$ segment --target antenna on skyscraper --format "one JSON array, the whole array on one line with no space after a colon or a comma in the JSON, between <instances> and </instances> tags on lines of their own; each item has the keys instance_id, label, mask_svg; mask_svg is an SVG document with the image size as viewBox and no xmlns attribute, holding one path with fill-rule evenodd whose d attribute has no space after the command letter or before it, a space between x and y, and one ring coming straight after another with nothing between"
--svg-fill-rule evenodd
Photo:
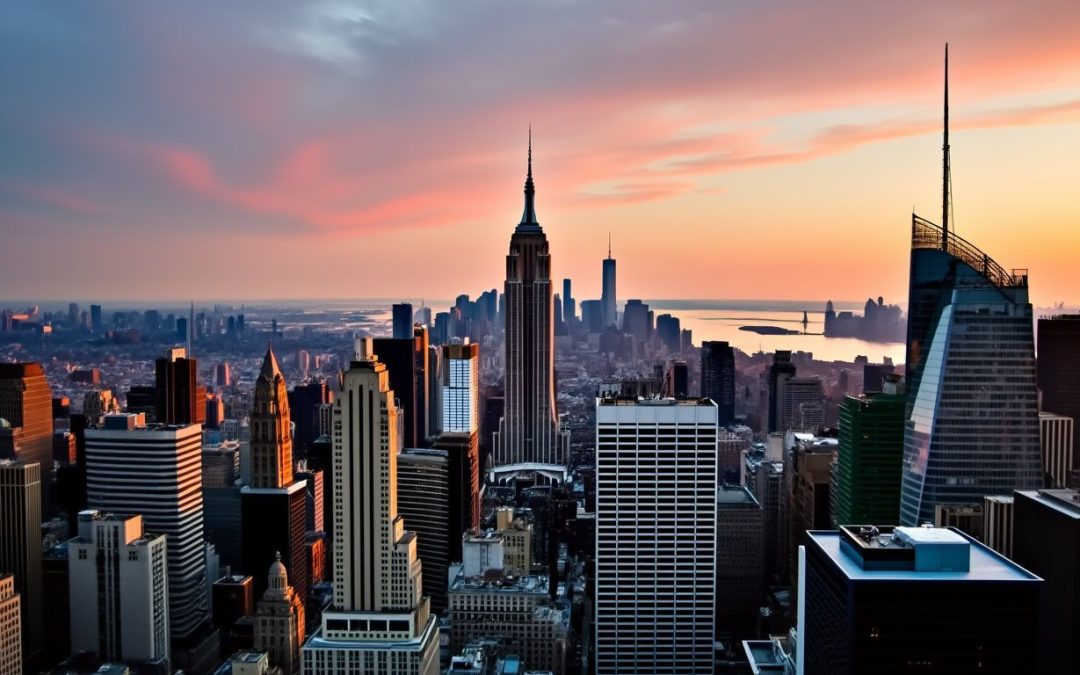
<instances>
[{"instance_id":1,"label":"antenna on skyscraper","mask_svg":"<svg viewBox=\"0 0 1080 675\"><path fill-rule=\"evenodd\" d=\"M948 42L945 46L944 112L943 161L942 229L942 249L948 251L949 219L951 208L951 167L949 137L949 109L948 86Z\"/></svg>"},{"instance_id":2,"label":"antenna on skyscraper","mask_svg":"<svg viewBox=\"0 0 1080 675\"><path fill-rule=\"evenodd\" d=\"M609 240L608 245L609 243L608 250L608 259L612 259L611 248L611 234L609 230Z\"/></svg>"}]
</instances>

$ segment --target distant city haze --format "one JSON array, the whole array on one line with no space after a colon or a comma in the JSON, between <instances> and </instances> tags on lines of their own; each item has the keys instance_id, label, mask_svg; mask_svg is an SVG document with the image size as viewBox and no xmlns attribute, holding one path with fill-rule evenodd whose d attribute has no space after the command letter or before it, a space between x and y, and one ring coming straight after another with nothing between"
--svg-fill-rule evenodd
<instances>
[{"instance_id":1,"label":"distant city haze","mask_svg":"<svg viewBox=\"0 0 1080 675\"><path fill-rule=\"evenodd\" d=\"M936 3L866 3L849 0L831 3L649 3L638 6L558 5L399 3L356 9L336 2L186 5L16 2L8 4L0 34L4 63L33 65L0 69L2 140L0 159L0 288L7 297L150 299L426 296L499 287L508 238L518 218L527 126L533 124L538 213L556 262L551 278L572 277L579 298L598 298L609 231L619 266L619 297L905 298L911 211L933 215L940 205L941 44L951 42L955 232L977 242L1007 268L1030 267L1033 304L1078 301L1074 254L1080 244L1075 158L1080 156L1080 2L980 2L979 9Z\"/></svg>"}]
</instances>

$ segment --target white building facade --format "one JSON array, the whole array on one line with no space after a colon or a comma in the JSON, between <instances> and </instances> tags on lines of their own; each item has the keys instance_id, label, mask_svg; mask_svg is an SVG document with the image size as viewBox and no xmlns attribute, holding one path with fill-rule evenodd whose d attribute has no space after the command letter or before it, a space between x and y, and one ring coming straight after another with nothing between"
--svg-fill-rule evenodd
<instances>
[{"instance_id":1,"label":"white building facade","mask_svg":"<svg viewBox=\"0 0 1080 675\"><path fill-rule=\"evenodd\" d=\"M165 535L144 533L142 516L119 516L86 509L78 514L79 535L68 544L71 644L72 654L90 651L103 661L150 661L169 658L169 618L167 544Z\"/></svg>"},{"instance_id":2,"label":"white building facade","mask_svg":"<svg viewBox=\"0 0 1080 675\"><path fill-rule=\"evenodd\" d=\"M711 400L641 400L610 398L596 401L597 465L595 653L597 673L712 673L714 660L718 408Z\"/></svg>"},{"instance_id":3,"label":"white building facade","mask_svg":"<svg viewBox=\"0 0 1080 675\"><path fill-rule=\"evenodd\" d=\"M333 547L334 583L333 606L322 614L322 626L302 648L303 673L326 675L349 675L353 673L408 675L435 675L439 670L438 655L439 632L436 617L429 612L429 599L422 595L421 569L415 533L405 531L403 518L397 514L397 482L398 415L386 368L373 353L370 337L358 341L356 355L344 377L343 389L334 401L333 438L335 529Z\"/></svg>"},{"instance_id":4,"label":"white building facade","mask_svg":"<svg viewBox=\"0 0 1080 675\"><path fill-rule=\"evenodd\" d=\"M443 345L443 369L441 402L442 416L441 431L457 433L474 433L479 431L479 345L466 343Z\"/></svg>"},{"instance_id":5,"label":"white building facade","mask_svg":"<svg viewBox=\"0 0 1080 675\"><path fill-rule=\"evenodd\" d=\"M145 528L149 531L167 536L168 548L170 633L174 639L189 636L208 618L207 581L203 526L203 501L201 485L201 425L146 425L141 414L104 415L102 428L86 430L87 502L88 508L110 513L142 515Z\"/></svg>"}]
</instances>

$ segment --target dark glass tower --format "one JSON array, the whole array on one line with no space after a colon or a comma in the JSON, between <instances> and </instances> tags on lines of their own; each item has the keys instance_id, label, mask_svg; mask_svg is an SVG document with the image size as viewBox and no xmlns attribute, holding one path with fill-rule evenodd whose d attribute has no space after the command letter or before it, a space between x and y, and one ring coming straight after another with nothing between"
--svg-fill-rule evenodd
<instances>
[{"instance_id":1,"label":"dark glass tower","mask_svg":"<svg viewBox=\"0 0 1080 675\"><path fill-rule=\"evenodd\" d=\"M531 139L525 189L525 203L523 215L512 236L506 262L505 296L506 300L505 339L505 412L495 444L494 467L531 464L564 465L566 444L559 429L554 390L554 372L551 263L547 239L537 220L534 201L535 193L531 168Z\"/></svg>"},{"instance_id":2,"label":"dark glass tower","mask_svg":"<svg viewBox=\"0 0 1080 675\"><path fill-rule=\"evenodd\" d=\"M157 423L179 425L205 422L206 388L197 384L197 363L184 348L175 348L168 351L165 356L157 359L155 363L156 387L156 396L155 416Z\"/></svg>"},{"instance_id":3,"label":"dark glass tower","mask_svg":"<svg viewBox=\"0 0 1080 675\"><path fill-rule=\"evenodd\" d=\"M906 372L908 395L900 521L907 526L934 521L934 506L941 504L981 504L984 496L1041 487L1042 476L1032 317L1027 270L1008 271L971 243L948 231L950 197L947 78L946 74L944 165L942 226L938 226L913 214Z\"/></svg>"},{"instance_id":4,"label":"dark glass tower","mask_svg":"<svg viewBox=\"0 0 1080 675\"><path fill-rule=\"evenodd\" d=\"M1073 458L1073 467L1080 467L1080 347L1080 315L1073 314L1039 319L1037 334L1037 382L1042 395L1042 410L1070 417L1074 419Z\"/></svg>"},{"instance_id":5,"label":"dark glass tower","mask_svg":"<svg viewBox=\"0 0 1080 675\"><path fill-rule=\"evenodd\" d=\"M602 292L601 303L603 314L604 327L615 325L617 321L616 273L616 261L611 255L610 234L609 241L608 257L603 260L602 275Z\"/></svg>"},{"instance_id":6,"label":"dark glass tower","mask_svg":"<svg viewBox=\"0 0 1080 675\"><path fill-rule=\"evenodd\" d=\"M735 371L734 350L727 342L717 341L704 341L701 348L701 395L712 399L718 405L718 421L721 426L727 426L733 424L735 420L734 404L735 400Z\"/></svg>"},{"instance_id":7,"label":"dark glass tower","mask_svg":"<svg viewBox=\"0 0 1080 675\"><path fill-rule=\"evenodd\" d=\"M406 339L412 337L413 331L413 314L412 305L408 303L401 303L392 305L392 337L396 339Z\"/></svg>"}]
</instances>

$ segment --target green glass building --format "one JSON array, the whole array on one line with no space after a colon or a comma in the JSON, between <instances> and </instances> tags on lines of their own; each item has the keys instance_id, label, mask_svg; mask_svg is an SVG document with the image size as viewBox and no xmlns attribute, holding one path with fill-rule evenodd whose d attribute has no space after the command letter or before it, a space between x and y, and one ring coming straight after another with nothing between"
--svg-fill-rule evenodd
<instances>
[{"instance_id":1,"label":"green glass building","mask_svg":"<svg viewBox=\"0 0 1080 675\"><path fill-rule=\"evenodd\" d=\"M899 383L894 380L884 383L885 392L857 397L849 396L841 403L839 410L839 446L833 487L836 491L834 521L836 525L865 524L879 525L896 523L899 516L904 439L906 397Z\"/></svg>"}]
</instances>

